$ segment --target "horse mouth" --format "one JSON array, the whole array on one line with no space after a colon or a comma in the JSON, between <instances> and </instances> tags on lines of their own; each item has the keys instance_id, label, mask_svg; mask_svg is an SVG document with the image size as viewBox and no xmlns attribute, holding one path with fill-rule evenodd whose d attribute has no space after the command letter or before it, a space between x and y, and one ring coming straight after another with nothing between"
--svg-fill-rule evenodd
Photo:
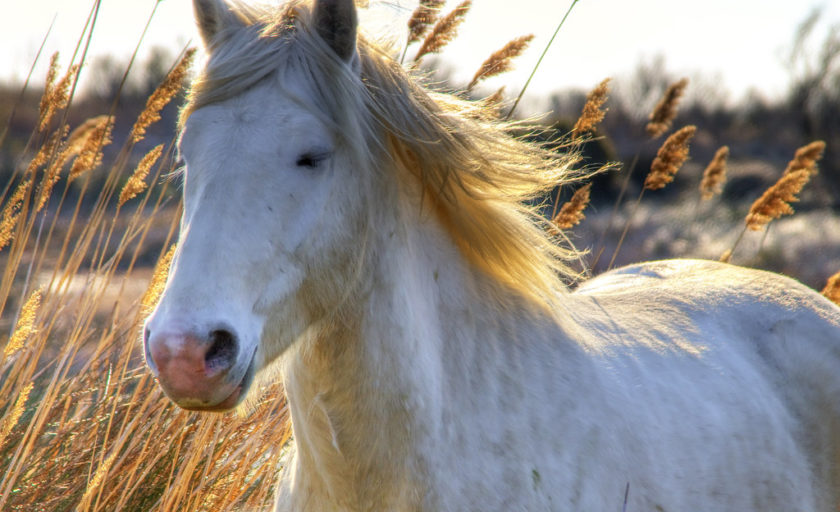
<instances>
[{"instance_id":1,"label":"horse mouth","mask_svg":"<svg viewBox=\"0 0 840 512\"><path fill-rule=\"evenodd\" d=\"M236 385L228 396L219 402L211 405L207 405L199 403L193 403L177 404L183 409L192 411L209 412L222 412L230 410L236 407L245 397L252 383L255 372L254 367L254 354L252 354L249 364L240 382Z\"/></svg>"}]
</instances>

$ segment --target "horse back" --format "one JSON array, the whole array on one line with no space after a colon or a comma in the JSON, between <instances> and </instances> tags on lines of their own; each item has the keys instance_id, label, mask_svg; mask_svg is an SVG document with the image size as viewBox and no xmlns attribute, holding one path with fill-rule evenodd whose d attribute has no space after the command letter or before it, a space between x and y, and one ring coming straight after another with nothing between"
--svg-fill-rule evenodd
<instances>
[{"instance_id":1,"label":"horse back","mask_svg":"<svg viewBox=\"0 0 840 512\"><path fill-rule=\"evenodd\" d=\"M698 373L712 378L704 384L714 388L714 381L722 382L718 399L745 407L772 402L777 405L754 409L770 423L774 416L788 418L793 442L805 456L813 474L812 482L818 490L816 503L832 509L840 503L840 308L813 290L792 279L777 274L710 261L688 260L668 260L628 266L606 273L582 284L572 295L589 304L588 325L601 338L594 344L597 350L610 352L612 346L622 346L615 354L636 353L633 364L652 366L667 361L662 366L682 368L703 367ZM740 389L739 382L754 384L751 389ZM678 370L678 380L691 372ZM697 361L683 366L685 358Z\"/></svg>"}]
</instances>

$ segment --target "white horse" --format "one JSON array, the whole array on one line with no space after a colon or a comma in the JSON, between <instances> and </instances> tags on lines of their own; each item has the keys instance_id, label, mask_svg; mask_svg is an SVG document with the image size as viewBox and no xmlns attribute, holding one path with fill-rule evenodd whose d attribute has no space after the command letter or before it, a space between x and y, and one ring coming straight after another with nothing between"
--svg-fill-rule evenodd
<instances>
[{"instance_id":1,"label":"white horse","mask_svg":"<svg viewBox=\"0 0 840 512\"><path fill-rule=\"evenodd\" d=\"M162 300L148 321L144 341L148 363L168 396L181 407L198 410L228 410L244 399L255 376L274 366L280 370L290 406L294 436L291 459L280 476L277 511L619 511L629 484L627 511L836 511L840 501L840 309L813 291L783 276L711 262L680 260L642 264L603 274L571 292L563 284L562 252L543 231L527 201L568 177L568 160L512 138L484 107L423 90L382 50L358 35L353 0L295 1L276 11L228 5L221 0L195 0L195 13L210 56L184 111L180 148L186 162L183 219L176 258Z\"/></svg>"}]
</instances>

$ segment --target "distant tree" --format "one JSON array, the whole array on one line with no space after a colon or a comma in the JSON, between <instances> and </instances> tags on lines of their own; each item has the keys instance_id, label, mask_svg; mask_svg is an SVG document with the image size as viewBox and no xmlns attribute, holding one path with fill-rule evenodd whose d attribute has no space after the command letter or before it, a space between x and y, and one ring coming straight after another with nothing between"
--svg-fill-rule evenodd
<instances>
[{"instance_id":1,"label":"distant tree","mask_svg":"<svg viewBox=\"0 0 840 512\"><path fill-rule=\"evenodd\" d=\"M818 179L831 190L835 206L840 207L840 150L840 70L840 23L829 26L826 34L820 43L813 41L818 37L816 33L823 15L822 8L816 8L799 24L786 59L786 66L790 73L790 85L786 104L795 118L802 136L800 143L821 139L827 143L826 155L820 165L821 175Z\"/></svg>"}]
</instances>

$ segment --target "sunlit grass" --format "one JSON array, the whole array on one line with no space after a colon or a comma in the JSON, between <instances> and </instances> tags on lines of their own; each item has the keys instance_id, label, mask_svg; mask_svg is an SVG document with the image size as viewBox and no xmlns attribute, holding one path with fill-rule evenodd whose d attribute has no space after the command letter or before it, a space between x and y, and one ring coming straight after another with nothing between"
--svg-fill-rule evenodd
<instances>
[{"instance_id":1,"label":"sunlit grass","mask_svg":"<svg viewBox=\"0 0 840 512\"><path fill-rule=\"evenodd\" d=\"M67 112L72 108L79 61L68 63L62 72L56 57L46 81L39 122L16 164L13 179L0 194L0 329L8 333L0 338L0 510L139 510L264 510L270 506L284 445L289 439L288 413L279 383L257 392L261 398L249 415L190 413L177 408L163 395L143 361L140 337L143 320L160 295L174 247L180 213L176 184L165 177L176 170L173 140L149 150L140 150L147 128L159 120L158 112L180 92L192 53L187 49L122 141L115 138L116 111L103 112L78 126L69 126ZM565 209L554 204L558 226L568 228L582 220L590 189L585 185ZM606 81L601 94L595 95L582 133L590 131L604 114L600 109L606 99ZM838 300L840 279L835 275L823 291L827 297ZM427 1L424 6L434 12L440 3ZM96 10L92 8L89 27L95 25ZM78 42L80 47L89 35L88 27ZM442 38L425 49L441 46ZM425 45L418 34L414 43ZM466 14L457 10L453 20Z\"/></svg>"},{"instance_id":2,"label":"sunlit grass","mask_svg":"<svg viewBox=\"0 0 840 512\"><path fill-rule=\"evenodd\" d=\"M226 510L234 508L264 509L271 503L281 450L290 435L285 405L280 387L266 390L250 415L203 415L179 410L162 393L144 364L139 337L143 320L159 294L166 267L155 272L137 261L170 257L180 211L173 181L161 178L175 170L171 142L144 159L136 147L143 139L143 130L134 130L125 141L112 140L113 111L90 122L81 137L72 133L65 114L72 106L71 86L79 65L69 64L62 78L48 78L39 125L30 137L33 156L20 155L12 182L4 194L0 217L3 271L0 281L1 327L10 333L0 341L0 510ZM151 105L134 124L144 129L159 119L154 115L180 90L187 64L173 67L182 76L164 82L165 94L153 95ZM121 143L107 168L101 168L104 150ZM57 64L51 68L51 76L62 76ZM130 163L139 161L133 181Z\"/></svg>"}]
</instances>

